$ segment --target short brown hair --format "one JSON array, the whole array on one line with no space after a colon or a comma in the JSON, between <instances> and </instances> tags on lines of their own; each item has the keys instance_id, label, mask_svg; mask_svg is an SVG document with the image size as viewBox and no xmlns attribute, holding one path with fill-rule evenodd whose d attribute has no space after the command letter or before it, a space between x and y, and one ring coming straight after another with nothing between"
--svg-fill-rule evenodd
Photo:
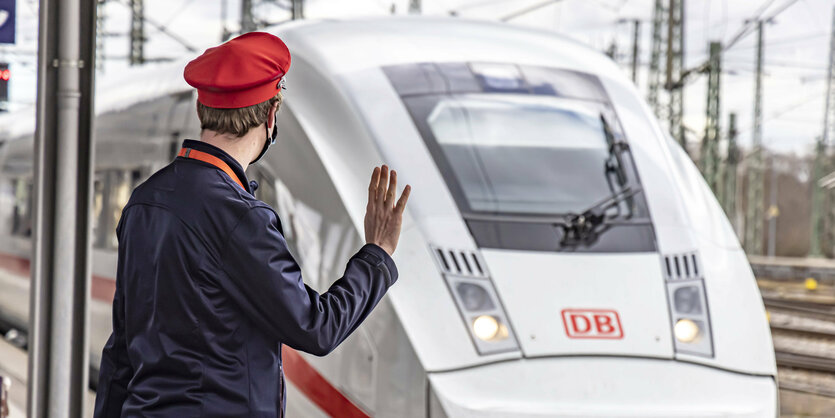
<instances>
[{"instance_id":1,"label":"short brown hair","mask_svg":"<svg viewBox=\"0 0 835 418\"><path fill-rule=\"evenodd\" d=\"M197 106L198 117L201 123L201 129L208 129L223 134L231 134L241 138L251 129L267 122L268 109L277 102L279 109L283 100L282 92L279 92L276 96L263 102L248 107L225 109L208 107L199 102Z\"/></svg>"}]
</instances>

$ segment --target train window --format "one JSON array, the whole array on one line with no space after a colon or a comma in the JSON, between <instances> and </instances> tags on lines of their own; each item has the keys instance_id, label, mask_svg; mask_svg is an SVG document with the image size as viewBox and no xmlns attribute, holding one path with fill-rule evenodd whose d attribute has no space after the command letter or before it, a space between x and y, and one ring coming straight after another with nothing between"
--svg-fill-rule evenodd
<instances>
[{"instance_id":1,"label":"train window","mask_svg":"<svg viewBox=\"0 0 835 418\"><path fill-rule=\"evenodd\" d=\"M255 197L273 207L277 204L277 200L275 182L275 177L271 175L261 168L257 168L252 174L250 178L258 183L258 187L255 193Z\"/></svg>"},{"instance_id":2,"label":"train window","mask_svg":"<svg viewBox=\"0 0 835 418\"><path fill-rule=\"evenodd\" d=\"M142 173L140 169L128 170L109 169L97 172L94 184L94 243L95 247L105 249L115 249L118 245L118 239L116 233L116 228L121 217L122 211L127 204L133 189L141 179Z\"/></svg>"},{"instance_id":3,"label":"train window","mask_svg":"<svg viewBox=\"0 0 835 418\"><path fill-rule=\"evenodd\" d=\"M557 69L537 67L522 67L521 70L531 89L534 94L551 95L562 97L603 102L607 101L606 94L600 82L594 77L573 71Z\"/></svg>"},{"instance_id":4,"label":"train window","mask_svg":"<svg viewBox=\"0 0 835 418\"><path fill-rule=\"evenodd\" d=\"M14 193L11 232L14 235L26 237L30 237L32 233L33 186L32 179L22 178L12 179Z\"/></svg>"},{"instance_id":5,"label":"train window","mask_svg":"<svg viewBox=\"0 0 835 418\"><path fill-rule=\"evenodd\" d=\"M567 70L497 64L468 64L481 87L479 91L460 93L453 88L454 79L446 76L447 90L439 94L435 88L418 93L413 89L397 90L436 162L476 241L481 247L547 251L632 252L655 251L655 235L628 145L617 117L599 80L591 75ZM577 215L609 201L614 203L604 207L604 224L579 240L574 240L568 222ZM390 78L403 76L405 66L398 66L399 71L383 70ZM396 90L399 82L392 80Z\"/></svg>"},{"instance_id":6,"label":"train window","mask_svg":"<svg viewBox=\"0 0 835 418\"><path fill-rule=\"evenodd\" d=\"M93 218L92 225L93 236L92 234L93 247L98 248L105 248L106 236L104 223L102 220L102 214L104 206L104 183L102 179L102 173L98 172L94 176L93 193Z\"/></svg>"},{"instance_id":7,"label":"train window","mask_svg":"<svg viewBox=\"0 0 835 418\"><path fill-rule=\"evenodd\" d=\"M547 214L577 212L607 197L612 193L605 174L609 152L599 113L589 106L568 104L557 98L540 99L527 96L484 95L442 98L427 118L428 124L462 190L468 208L473 211L512 213Z\"/></svg>"}]
</instances>

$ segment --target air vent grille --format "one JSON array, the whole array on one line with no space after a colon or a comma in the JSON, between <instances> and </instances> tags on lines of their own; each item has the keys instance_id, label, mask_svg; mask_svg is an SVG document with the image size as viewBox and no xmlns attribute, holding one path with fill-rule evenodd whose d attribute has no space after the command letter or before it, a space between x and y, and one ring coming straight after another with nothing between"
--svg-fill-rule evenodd
<instances>
[{"instance_id":1,"label":"air vent grille","mask_svg":"<svg viewBox=\"0 0 835 418\"><path fill-rule=\"evenodd\" d=\"M469 277L475 277L486 278L488 276L485 264L476 251L468 250L458 250L435 247L431 247L432 252L441 270L445 273Z\"/></svg>"},{"instance_id":2,"label":"air vent grille","mask_svg":"<svg viewBox=\"0 0 835 418\"><path fill-rule=\"evenodd\" d=\"M663 256L662 265L662 269L666 280L676 280L697 279L702 278L703 272L697 252L688 252L688 253L669 255Z\"/></svg>"}]
</instances>

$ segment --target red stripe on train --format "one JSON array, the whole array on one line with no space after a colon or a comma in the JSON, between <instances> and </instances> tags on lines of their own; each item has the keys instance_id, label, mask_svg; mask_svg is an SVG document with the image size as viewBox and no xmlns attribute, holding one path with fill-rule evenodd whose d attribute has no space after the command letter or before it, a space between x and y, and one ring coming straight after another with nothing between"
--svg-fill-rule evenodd
<instances>
[{"instance_id":1,"label":"red stripe on train","mask_svg":"<svg viewBox=\"0 0 835 418\"><path fill-rule=\"evenodd\" d=\"M353 403L314 368L295 350L283 345L282 350L283 367L287 378L311 401L331 417L366 418L370 416ZM111 304L116 288L114 279L93 275L91 279L91 298ZM30 279L30 261L25 258L13 255L0 253L0 268L22 278Z\"/></svg>"},{"instance_id":2,"label":"red stripe on train","mask_svg":"<svg viewBox=\"0 0 835 418\"><path fill-rule=\"evenodd\" d=\"M346 397L303 359L304 358L296 351L283 344L282 349L283 368L288 379L310 400L331 417L364 418L370 417Z\"/></svg>"},{"instance_id":3,"label":"red stripe on train","mask_svg":"<svg viewBox=\"0 0 835 418\"><path fill-rule=\"evenodd\" d=\"M112 303L116 288L115 284L115 280L97 275L91 275L91 298L108 303ZM25 278L30 278L30 270L31 266L29 260L25 258L13 255L0 253L0 269L3 269L17 276Z\"/></svg>"}]
</instances>

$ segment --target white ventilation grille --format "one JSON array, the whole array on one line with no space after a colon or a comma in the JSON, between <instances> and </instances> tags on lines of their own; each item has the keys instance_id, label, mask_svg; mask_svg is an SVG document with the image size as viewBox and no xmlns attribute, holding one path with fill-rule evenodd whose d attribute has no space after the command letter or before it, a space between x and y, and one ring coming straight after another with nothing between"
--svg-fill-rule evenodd
<instances>
[{"instance_id":1,"label":"white ventilation grille","mask_svg":"<svg viewBox=\"0 0 835 418\"><path fill-rule=\"evenodd\" d=\"M702 278L703 273L699 258L696 252L687 253L663 256L662 269L666 280L681 280Z\"/></svg>"},{"instance_id":2,"label":"white ventilation grille","mask_svg":"<svg viewBox=\"0 0 835 418\"><path fill-rule=\"evenodd\" d=\"M488 278L486 266L476 251L469 250L462 250L444 249L437 247L431 247L434 256L441 270L445 273L468 277Z\"/></svg>"}]
</instances>

